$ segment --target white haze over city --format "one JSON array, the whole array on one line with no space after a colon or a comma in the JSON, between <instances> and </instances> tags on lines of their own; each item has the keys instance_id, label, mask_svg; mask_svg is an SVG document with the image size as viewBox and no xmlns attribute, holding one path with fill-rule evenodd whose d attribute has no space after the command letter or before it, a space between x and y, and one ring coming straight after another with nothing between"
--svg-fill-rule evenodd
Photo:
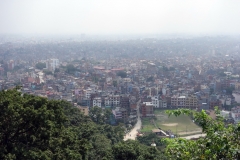
<instances>
[{"instance_id":1,"label":"white haze over city","mask_svg":"<svg viewBox=\"0 0 240 160\"><path fill-rule=\"evenodd\" d=\"M119 34L240 34L240 23L239 19L240 15L240 0L0 0L0 34L86 34L98 34L102 35Z\"/></svg>"}]
</instances>

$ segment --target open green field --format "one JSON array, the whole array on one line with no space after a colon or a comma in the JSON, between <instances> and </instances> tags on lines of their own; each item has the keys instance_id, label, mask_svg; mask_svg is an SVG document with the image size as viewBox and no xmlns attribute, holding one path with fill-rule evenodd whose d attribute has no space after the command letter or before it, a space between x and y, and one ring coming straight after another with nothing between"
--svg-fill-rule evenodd
<instances>
[{"instance_id":1,"label":"open green field","mask_svg":"<svg viewBox=\"0 0 240 160\"><path fill-rule=\"evenodd\" d=\"M154 129L155 128L152 122L152 118L142 118L142 127L141 131L144 132L151 132L153 128Z\"/></svg>"},{"instance_id":2,"label":"open green field","mask_svg":"<svg viewBox=\"0 0 240 160\"><path fill-rule=\"evenodd\" d=\"M166 131L170 130L174 133L180 135L184 135L201 133L201 128L194 123L193 122L189 116L183 115L176 117L173 115L169 117L168 116L165 112L164 110L155 110L154 112L155 116L154 121L156 125L157 126ZM143 128L142 132L151 132L152 129L155 128L152 122L154 120L150 120L153 118L143 118L142 120Z\"/></svg>"}]
</instances>

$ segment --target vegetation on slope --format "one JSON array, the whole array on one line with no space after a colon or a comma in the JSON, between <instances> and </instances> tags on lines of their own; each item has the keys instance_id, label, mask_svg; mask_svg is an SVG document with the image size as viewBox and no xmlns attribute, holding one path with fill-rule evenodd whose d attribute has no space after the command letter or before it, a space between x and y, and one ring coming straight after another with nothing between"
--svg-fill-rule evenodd
<instances>
[{"instance_id":1,"label":"vegetation on slope","mask_svg":"<svg viewBox=\"0 0 240 160\"><path fill-rule=\"evenodd\" d=\"M160 152L155 148L141 144L137 141L133 141L131 140L124 142L123 139L124 132L122 126L111 126L106 123L105 118L97 114L103 112L96 109L91 110L90 116L85 116L76 108L67 102L66 101L50 100L44 98L31 95L23 94L16 89L4 91L0 91L0 106L1 110L0 115L0 126L1 130L0 135L0 159L70 159L92 159L109 159L159 159L161 156Z\"/></svg>"}]
</instances>

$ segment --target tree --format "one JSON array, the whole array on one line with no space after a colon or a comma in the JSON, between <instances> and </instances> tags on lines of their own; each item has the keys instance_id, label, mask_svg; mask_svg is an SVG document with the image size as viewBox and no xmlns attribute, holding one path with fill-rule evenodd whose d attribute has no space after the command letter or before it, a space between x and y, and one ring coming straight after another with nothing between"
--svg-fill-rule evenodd
<instances>
[{"instance_id":1,"label":"tree","mask_svg":"<svg viewBox=\"0 0 240 160\"><path fill-rule=\"evenodd\" d=\"M24 94L23 95L15 89L14 90L0 91L0 106L1 110L0 115L0 126L1 130L0 137L0 159L36 159L36 157L43 157L39 159L50 159L54 157L54 151L53 151L55 139L61 135L61 131L64 127L64 123L67 121L66 116L62 113L63 109L61 107L60 102L52 100L53 101L48 101L47 99L30 95Z\"/></svg>"},{"instance_id":2,"label":"tree","mask_svg":"<svg viewBox=\"0 0 240 160\"><path fill-rule=\"evenodd\" d=\"M0 91L0 126L1 130L0 135L0 159L67 159L71 160L80 159L88 160L93 159L98 159L100 160L107 159L111 160L116 159L162 159L163 155L155 147L151 147L141 144L136 141L123 141L124 130L121 125L115 126L111 126L107 124L109 115L111 114L110 110L104 110L97 108L92 111L91 116L84 116L78 108L65 101L53 100L26 94L22 94L19 90L19 87L12 90Z\"/></svg>"},{"instance_id":3,"label":"tree","mask_svg":"<svg viewBox=\"0 0 240 160\"><path fill-rule=\"evenodd\" d=\"M59 68L55 68L54 72L56 73L60 72L60 69Z\"/></svg>"},{"instance_id":4,"label":"tree","mask_svg":"<svg viewBox=\"0 0 240 160\"><path fill-rule=\"evenodd\" d=\"M220 73L219 71L218 76L223 77L227 76L226 75L223 71L221 72Z\"/></svg>"},{"instance_id":5,"label":"tree","mask_svg":"<svg viewBox=\"0 0 240 160\"><path fill-rule=\"evenodd\" d=\"M68 64L66 67L66 72L70 74L72 74L76 71L78 70L73 66L75 65L71 64Z\"/></svg>"},{"instance_id":6,"label":"tree","mask_svg":"<svg viewBox=\"0 0 240 160\"><path fill-rule=\"evenodd\" d=\"M115 80L112 82L114 87L117 87L117 81Z\"/></svg>"},{"instance_id":7,"label":"tree","mask_svg":"<svg viewBox=\"0 0 240 160\"><path fill-rule=\"evenodd\" d=\"M36 68L41 70L45 68L46 68L46 63L38 62L35 66Z\"/></svg>"},{"instance_id":8,"label":"tree","mask_svg":"<svg viewBox=\"0 0 240 160\"><path fill-rule=\"evenodd\" d=\"M147 82L153 82L154 81L154 77L152 76L151 76L147 78Z\"/></svg>"},{"instance_id":9,"label":"tree","mask_svg":"<svg viewBox=\"0 0 240 160\"><path fill-rule=\"evenodd\" d=\"M165 143L167 144L166 153L169 159L215 159L217 160L222 159L226 159L230 160L235 159L240 159L240 151L239 153L240 145L239 139L240 135L240 124L232 125L234 124L226 124L223 117L219 116L219 111L216 107L215 111L217 115L217 119L212 119L203 109L201 112L197 112L190 110L184 109L180 109L166 112L170 115L178 116L181 114L193 115L195 121L198 125L202 127L202 132L206 134L206 136L198 139L194 141L192 140L187 140L182 138L170 139L165 139Z\"/></svg>"},{"instance_id":10,"label":"tree","mask_svg":"<svg viewBox=\"0 0 240 160\"><path fill-rule=\"evenodd\" d=\"M127 73L124 71L119 71L117 74L117 76L120 76L122 78L126 78L127 77Z\"/></svg>"},{"instance_id":11,"label":"tree","mask_svg":"<svg viewBox=\"0 0 240 160\"><path fill-rule=\"evenodd\" d=\"M227 89L226 87L226 92L228 95L232 95L232 93L234 90L234 88L232 87L228 87Z\"/></svg>"},{"instance_id":12,"label":"tree","mask_svg":"<svg viewBox=\"0 0 240 160\"><path fill-rule=\"evenodd\" d=\"M160 152L157 148L143 145L138 142L139 141L127 140L129 141L117 143L113 147L113 151L114 159L121 159L142 160L157 160L159 159L164 160L166 159L164 155L160 153Z\"/></svg>"},{"instance_id":13,"label":"tree","mask_svg":"<svg viewBox=\"0 0 240 160\"><path fill-rule=\"evenodd\" d=\"M150 134L142 136L138 136L137 139L140 143L145 145L150 146L153 142L158 146L162 146L161 139L162 138L160 138L154 133L150 133Z\"/></svg>"},{"instance_id":14,"label":"tree","mask_svg":"<svg viewBox=\"0 0 240 160\"><path fill-rule=\"evenodd\" d=\"M95 106L91 108L89 112L89 116L92 120L94 122L98 124L104 124L108 122L110 120L111 112L109 109L103 110L102 108Z\"/></svg>"}]
</instances>

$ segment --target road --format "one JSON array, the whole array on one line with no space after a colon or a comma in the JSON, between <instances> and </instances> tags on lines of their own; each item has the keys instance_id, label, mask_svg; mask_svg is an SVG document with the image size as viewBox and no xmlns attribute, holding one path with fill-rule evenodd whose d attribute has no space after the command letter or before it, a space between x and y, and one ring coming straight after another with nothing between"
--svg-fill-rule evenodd
<instances>
[{"instance_id":1,"label":"road","mask_svg":"<svg viewBox=\"0 0 240 160\"><path fill-rule=\"evenodd\" d=\"M131 131L124 136L124 141L128 140L129 139L135 140L137 136L138 130L142 129L141 128L142 123L141 122L140 113L139 108L140 100L137 104L137 122Z\"/></svg>"}]
</instances>

